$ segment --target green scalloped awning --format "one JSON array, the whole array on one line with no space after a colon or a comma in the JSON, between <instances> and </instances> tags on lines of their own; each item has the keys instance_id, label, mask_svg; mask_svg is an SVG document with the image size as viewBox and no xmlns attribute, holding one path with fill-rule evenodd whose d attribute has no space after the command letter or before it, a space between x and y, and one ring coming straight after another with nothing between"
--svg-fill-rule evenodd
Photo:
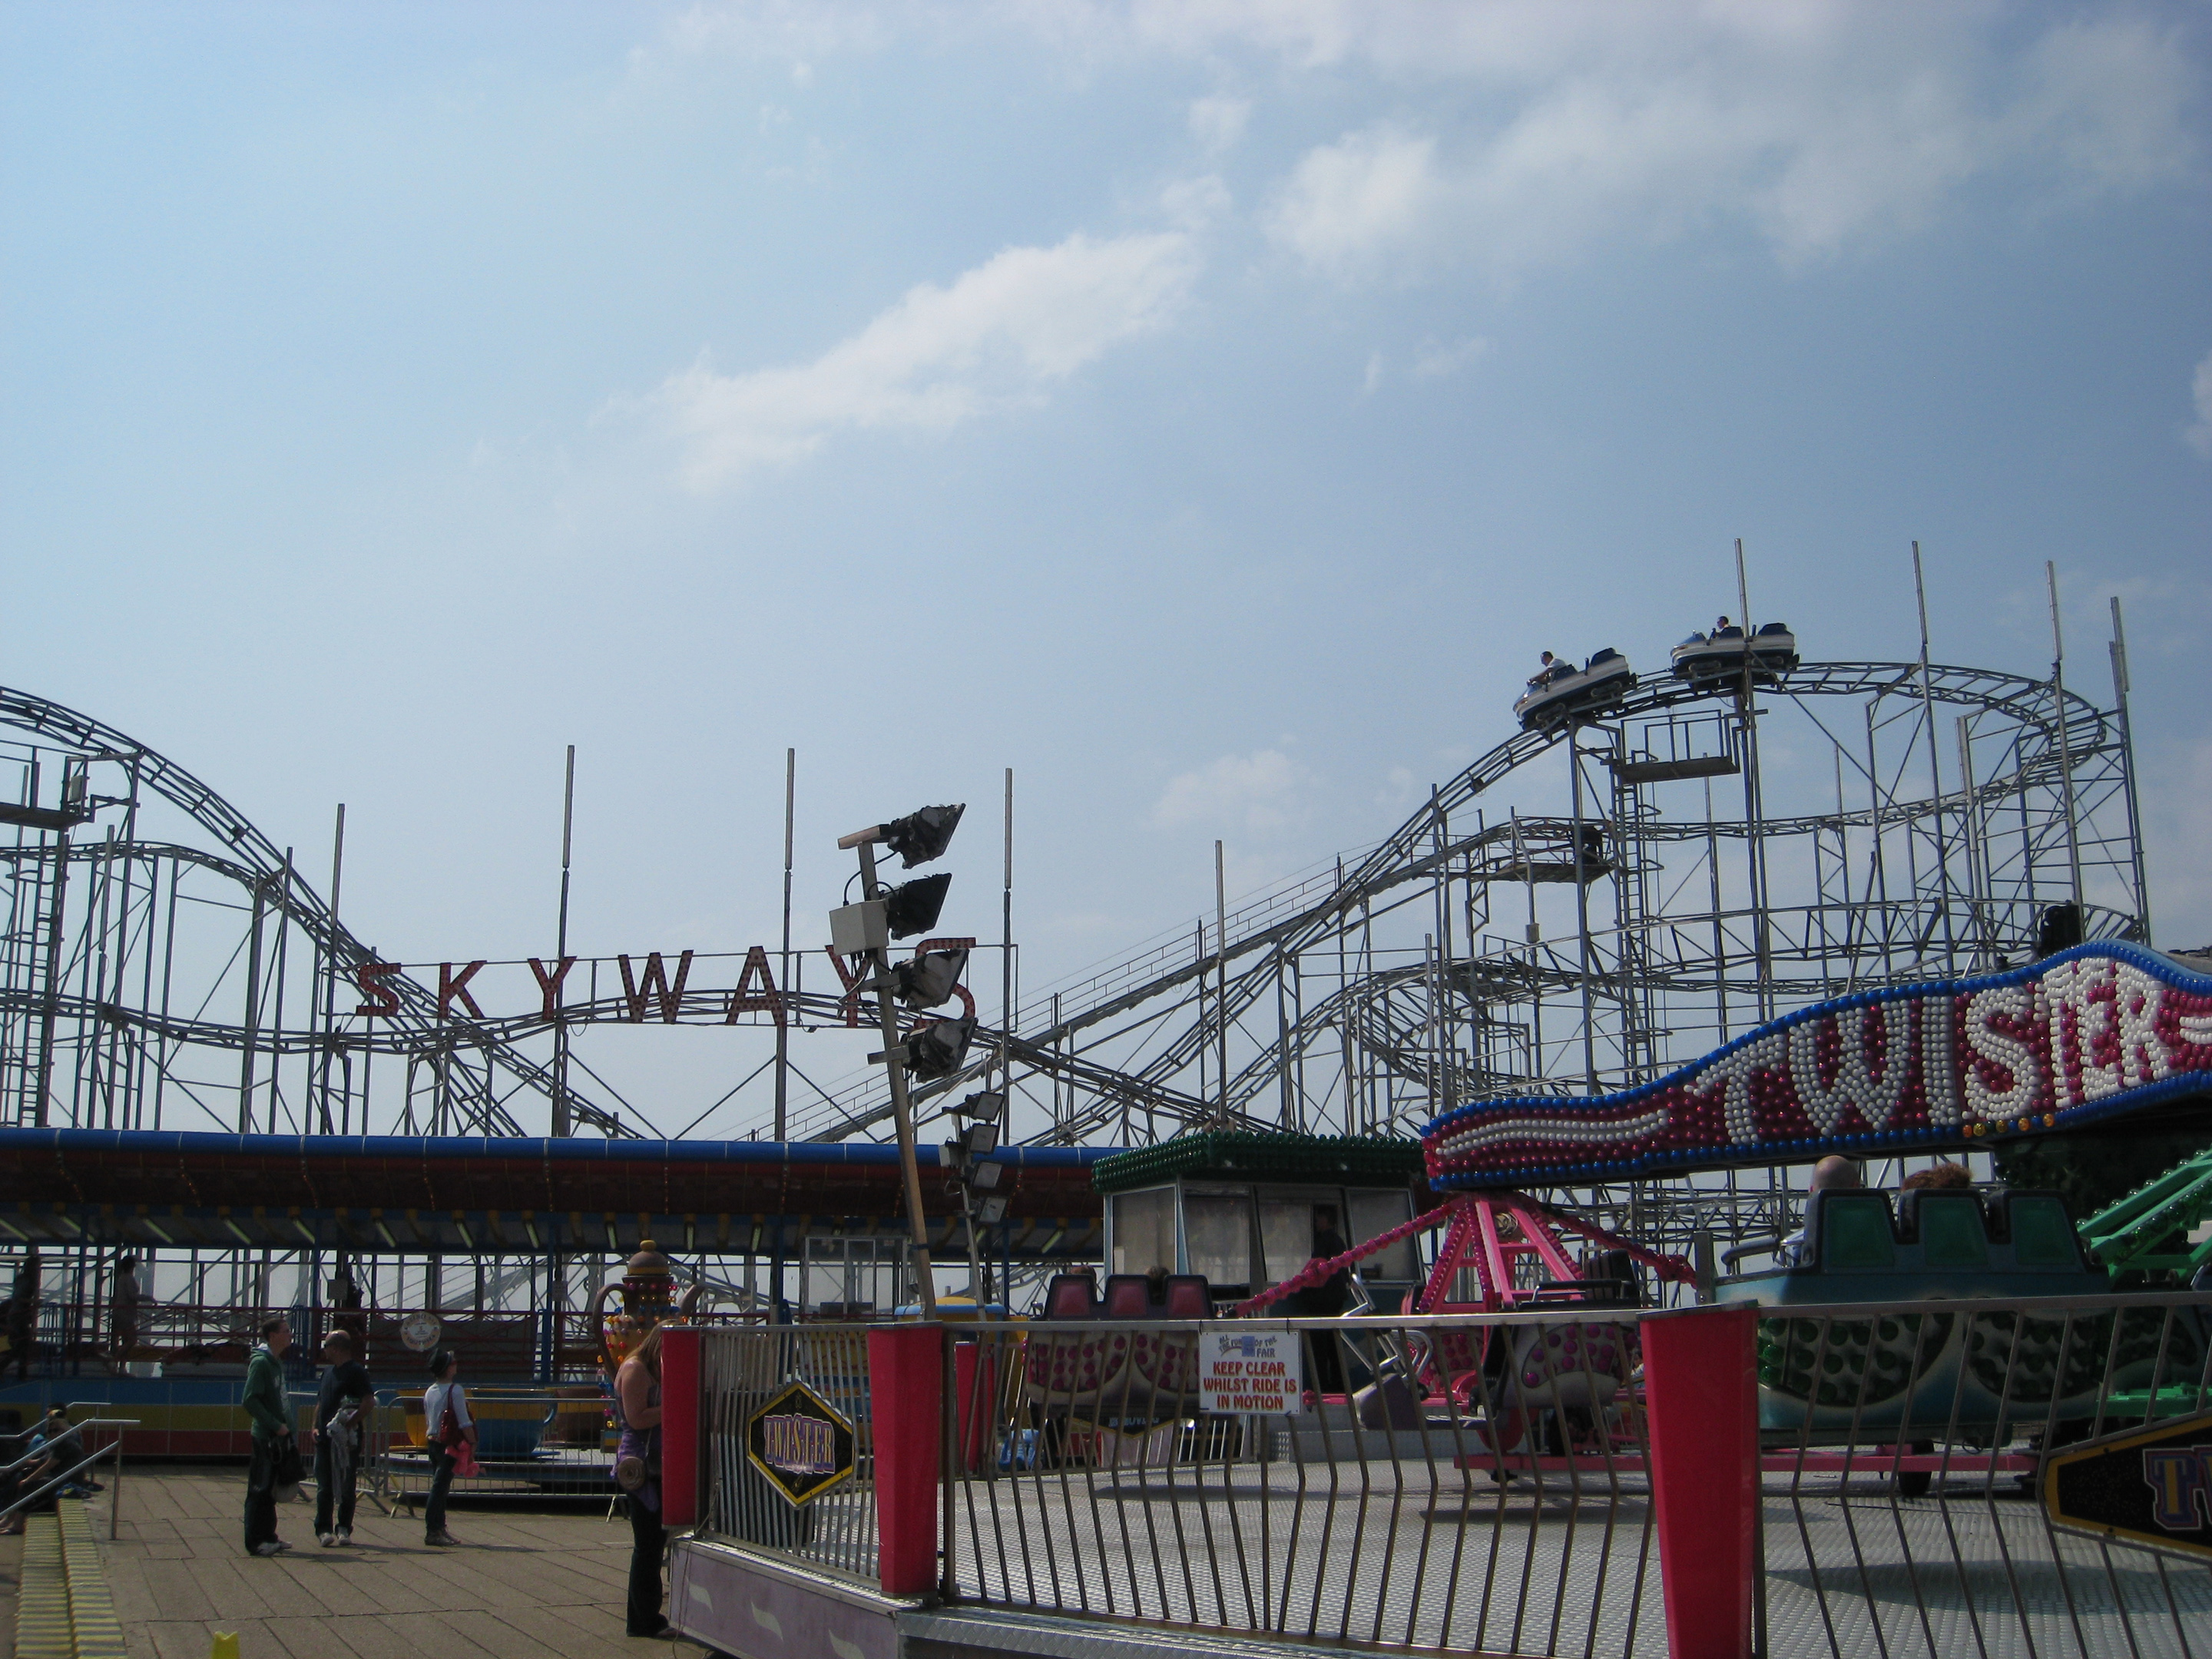
<instances>
[{"instance_id":1,"label":"green scalloped awning","mask_svg":"<svg viewBox=\"0 0 2212 1659\"><path fill-rule=\"evenodd\" d=\"M1165 1182L1178 1177L1322 1182L1353 1185L1405 1186L1422 1174L1422 1150L1418 1141L1365 1137L1322 1137L1291 1134L1213 1132L1190 1134L1103 1158L1091 1167L1094 1187L1102 1195Z\"/></svg>"}]
</instances>

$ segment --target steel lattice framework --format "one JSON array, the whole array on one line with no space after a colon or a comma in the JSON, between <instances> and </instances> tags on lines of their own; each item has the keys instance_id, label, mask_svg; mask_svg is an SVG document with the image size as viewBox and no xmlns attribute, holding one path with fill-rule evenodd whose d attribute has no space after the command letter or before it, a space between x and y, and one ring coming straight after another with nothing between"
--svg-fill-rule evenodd
<instances>
[{"instance_id":1,"label":"steel lattice framework","mask_svg":"<svg viewBox=\"0 0 2212 1659\"><path fill-rule=\"evenodd\" d=\"M1972 973L2027 958L2052 908L2076 904L2087 937L2149 939L2118 612L2110 708L2048 678L1923 661L1808 663L1753 690L1647 676L1616 708L1573 724L1516 732L1443 785L1385 841L1137 955L1024 1001L1012 1077L1048 1118L1039 1139L1146 1140L1205 1123L1274 1126L1310 1132L1410 1134L1452 1103L1489 1096L1603 1091L1648 1080L1790 1009L1859 989ZM1735 1234L1771 1225L1784 1187L1717 1183L1567 1195L1650 1237L1679 1244L1700 1225ZM872 1130L884 1109L865 1085L806 1122L811 1135ZM1104 1062L1116 1085L1097 1090L1026 1072L1023 1058L1041 1053Z\"/></svg>"}]
</instances>

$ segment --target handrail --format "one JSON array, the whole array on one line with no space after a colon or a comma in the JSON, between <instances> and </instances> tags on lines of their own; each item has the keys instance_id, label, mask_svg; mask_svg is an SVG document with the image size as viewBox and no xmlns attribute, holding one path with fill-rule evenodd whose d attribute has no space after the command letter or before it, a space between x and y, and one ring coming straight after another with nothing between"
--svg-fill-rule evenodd
<instances>
[{"instance_id":1,"label":"handrail","mask_svg":"<svg viewBox=\"0 0 2212 1659\"><path fill-rule=\"evenodd\" d=\"M116 1539L123 1480L123 1436L119 1433L106 1445L88 1454L76 1464L50 1479L47 1482L0 1510L0 1519L4 1519L68 1482L105 1456L113 1458L115 1482L110 1494L110 1540ZM70 1425L72 1429L96 1426L129 1427L141 1425L142 1419L85 1419Z\"/></svg>"}]
</instances>

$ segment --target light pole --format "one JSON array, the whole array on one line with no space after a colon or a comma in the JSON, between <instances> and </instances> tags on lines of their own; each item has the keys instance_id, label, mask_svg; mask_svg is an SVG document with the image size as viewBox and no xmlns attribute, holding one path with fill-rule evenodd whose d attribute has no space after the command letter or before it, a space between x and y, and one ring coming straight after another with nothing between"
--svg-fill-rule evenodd
<instances>
[{"instance_id":1,"label":"light pole","mask_svg":"<svg viewBox=\"0 0 2212 1659\"><path fill-rule=\"evenodd\" d=\"M924 975L896 975L889 957L890 940L933 927L951 878L943 873L886 890L878 880L875 847L879 841L898 854L908 868L943 855L965 806L933 807L840 837L840 849L858 849L862 892L860 900L830 912L832 945L842 955L866 957L873 971L865 988L875 992L884 1048L879 1056L887 1070L910 1228L910 1260L922 1318L935 1318L935 1297L908 1075L918 1065L930 1076L956 1070L974 1027L972 1019L939 1023L957 1029L950 1036L915 1051L926 1032L902 1044L898 1033L894 990L911 1000L930 995L918 982ZM945 1000L952 994L950 983L921 1006Z\"/></svg>"}]
</instances>

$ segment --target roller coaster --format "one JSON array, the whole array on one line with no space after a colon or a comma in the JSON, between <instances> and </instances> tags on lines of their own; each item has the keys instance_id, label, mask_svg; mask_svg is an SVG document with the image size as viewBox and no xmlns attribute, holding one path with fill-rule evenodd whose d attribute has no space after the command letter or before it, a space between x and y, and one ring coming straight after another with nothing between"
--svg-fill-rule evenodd
<instances>
[{"instance_id":1,"label":"roller coaster","mask_svg":"<svg viewBox=\"0 0 2212 1659\"><path fill-rule=\"evenodd\" d=\"M1454 1108L1490 1097L1595 1094L1632 1088L1793 1009L1857 991L2002 969L2075 939L2147 941L2150 931L2117 605L2109 707L2066 686L2062 663L2041 676L1929 661L1808 661L1756 677L1630 675L1605 704L1516 731L1441 784L1387 837L1018 1001L1006 1030L980 1028L968 1066L922 1091L942 1102L993 1080L1012 1091L1019 1135L1041 1145L1145 1144L1196 1127L1407 1136ZM808 990L804 954L751 962L650 958L641 989L627 959L594 962L517 1012L486 1016L445 971L386 963L339 918L337 869L325 897L285 848L184 768L101 721L26 692L0 690L0 827L15 833L0 849L0 1122L20 1127L203 1130L295 1135L665 1135L591 1066L581 1039L592 1024L659 1020L802 1031L859 1024L859 994L842 981ZM1561 1195L1658 1247L1679 1249L1698 1230L1733 1238L1776 1231L1787 1194L1777 1176L1696 1184L1630 1182ZM786 1134L795 1142L885 1138L890 1125L879 1071L794 1102ZM724 1097L756 1137L769 1133L762 1066Z\"/></svg>"}]
</instances>

